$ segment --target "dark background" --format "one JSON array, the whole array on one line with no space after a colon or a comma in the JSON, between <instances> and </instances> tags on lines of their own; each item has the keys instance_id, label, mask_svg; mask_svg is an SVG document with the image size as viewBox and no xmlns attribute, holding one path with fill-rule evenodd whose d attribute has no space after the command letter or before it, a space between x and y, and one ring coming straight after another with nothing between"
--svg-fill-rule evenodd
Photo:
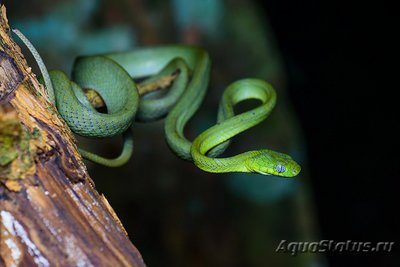
<instances>
[{"instance_id":1,"label":"dark background","mask_svg":"<svg viewBox=\"0 0 400 267\"><path fill-rule=\"evenodd\" d=\"M284 58L289 75L289 91L298 116L302 123L308 147L312 185L323 239L369 241L395 241L394 252L369 254L343 253L327 254L330 266L400 266L398 235L399 218L398 214L399 174L398 134L394 131L398 125L398 98L392 93L399 88L396 81L398 66L394 59L395 46L393 39L397 34L395 9L380 1L358 4L348 1L344 3L332 1L259 1L268 16Z\"/></svg>"}]
</instances>

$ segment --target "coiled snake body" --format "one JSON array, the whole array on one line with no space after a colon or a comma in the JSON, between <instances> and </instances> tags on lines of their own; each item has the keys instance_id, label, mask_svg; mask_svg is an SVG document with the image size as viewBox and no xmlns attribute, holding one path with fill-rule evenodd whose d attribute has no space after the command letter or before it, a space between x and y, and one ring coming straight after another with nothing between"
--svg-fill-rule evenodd
<instances>
[{"instance_id":1,"label":"coiled snake body","mask_svg":"<svg viewBox=\"0 0 400 267\"><path fill-rule=\"evenodd\" d=\"M124 147L120 156L114 159L107 159L87 151L80 149L82 156L94 162L108 166L119 166L127 162L131 156L133 148L133 141L129 128L134 120L149 121L159 119L166 116L165 127L165 137L170 148L180 157L187 160L193 160L198 167L209 172L254 172L289 177L297 175L300 171L300 167L290 156L267 149L247 152L231 157L223 158L216 157L224 151L232 137L261 122L267 117L275 105L276 97L274 89L266 82L256 79L245 79L232 83L225 91L221 100L216 125L201 133L192 143L184 136L184 127L200 106L207 90L210 73L210 60L207 52L199 48L178 45L135 50L131 52L106 54L98 56L79 57L75 62L72 75L72 82L63 71L55 70L48 72L39 54L26 37L19 30L14 30L31 51L39 65L49 97L73 132L83 136L104 138L124 134ZM168 92L164 97L156 99L140 99L132 77L139 78L151 76L150 80L175 72L180 71ZM101 113L92 107L81 88L88 88L96 90L104 100L107 108L107 114ZM261 101L261 106L235 116L233 108L236 104L247 99L257 99Z\"/></svg>"}]
</instances>

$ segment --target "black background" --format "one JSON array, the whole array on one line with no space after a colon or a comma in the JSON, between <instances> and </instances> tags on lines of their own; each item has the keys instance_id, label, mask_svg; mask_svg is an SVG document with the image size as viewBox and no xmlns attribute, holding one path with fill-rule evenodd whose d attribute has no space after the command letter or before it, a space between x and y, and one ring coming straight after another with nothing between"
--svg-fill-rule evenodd
<instances>
[{"instance_id":1,"label":"black background","mask_svg":"<svg viewBox=\"0 0 400 267\"><path fill-rule=\"evenodd\" d=\"M399 175L398 135L395 131L398 125L398 97L394 94L398 89L397 77L398 65L394 58L397 47L393 41L399 32L396 24L395 9L379 1L361 4L319 1L259 1L268 17L276 35L289 72L291 98L304 128L307 143L313 189L322 233L322 239L365 241L396 241L392 253L329 253L328 258L330 266L400 266L398 235L399 219L398 213Z\"/></svg>"}]
</instances>

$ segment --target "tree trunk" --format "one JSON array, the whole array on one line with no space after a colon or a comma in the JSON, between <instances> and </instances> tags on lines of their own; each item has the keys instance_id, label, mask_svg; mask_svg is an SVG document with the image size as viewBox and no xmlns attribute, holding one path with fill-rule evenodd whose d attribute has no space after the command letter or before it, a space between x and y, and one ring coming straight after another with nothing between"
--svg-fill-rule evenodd
<instances>
[{"instance_id":1,"label":"tree trunk","mask_svg":"<svg viewBox=\"0 0 400 267\"><path fill-rule=\"evenodd\" d=\"M129 240L128 236L118 218L104 196L97 192L80 155L77 151L74 138L69 129L47 97L45 92L28 66L20 49L12 40L5 7L1 5L0 16L0 266L144 266L140 253Z\"/></svg>"}]
</instances>

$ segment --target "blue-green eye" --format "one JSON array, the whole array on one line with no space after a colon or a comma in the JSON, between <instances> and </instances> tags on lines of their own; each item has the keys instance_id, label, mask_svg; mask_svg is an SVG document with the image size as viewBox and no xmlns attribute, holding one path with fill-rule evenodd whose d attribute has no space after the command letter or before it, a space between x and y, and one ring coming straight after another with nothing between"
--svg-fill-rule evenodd
<instances>
[{"instance_id":1,"label":"blue-green eye","mask_svg":"<svg viewBox=\"0 0 400 267\"><path fill-rule=\"evenodd\" d=\"M285 172L286 169L284 165L278 164L276 167L276 171L279 173L281 173Z\"/></svg>"}]
</instances>

